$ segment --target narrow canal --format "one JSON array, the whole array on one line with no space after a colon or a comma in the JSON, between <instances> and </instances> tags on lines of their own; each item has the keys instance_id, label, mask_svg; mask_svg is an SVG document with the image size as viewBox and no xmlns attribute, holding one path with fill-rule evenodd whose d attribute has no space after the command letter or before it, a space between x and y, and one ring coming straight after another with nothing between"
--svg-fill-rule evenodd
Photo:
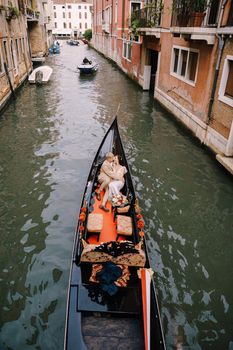
<instances>
[{"instance_id":1,"label":"narrow canal","mask_svg":"<svg viewBox=\"0 0 233 350\"><path fill-rule=\"evenodd\" d=\"M232 244L233 234L233 180L217 163L212 155L208 152L181 127L149 96L100 55L84 46L72 47L63 43L60 55L48 58L47 63L54 69L52 82L41 87L25 84L15 101L5 110L0 119L0 343L0 349L25 350L29 349L56 350L63 349L63 339L68 278L76 220L86 176L98 146L120 103L119 120L120 130L146 221L152 263L154 270L166 341L167 349L233 349L233 300L232 296L233 280L232 268L233 264ZM96 58L100 65L99 71L94 77L80 77L75 67L85 55Z\"/></svg>"}]
</instances>

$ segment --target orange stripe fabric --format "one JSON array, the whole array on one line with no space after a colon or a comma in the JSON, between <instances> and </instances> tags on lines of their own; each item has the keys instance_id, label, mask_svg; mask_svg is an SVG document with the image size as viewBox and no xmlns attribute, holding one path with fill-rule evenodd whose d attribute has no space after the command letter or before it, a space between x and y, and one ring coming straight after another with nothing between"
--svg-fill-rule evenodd
<instances>
[{"instance_id":1,"label":"orange stripe fabric","mask_svg":"<svg viewBox=\"0 0 233 350\"><path fill-rule=\"evenodd\" d=\"M98 244L101 242L115 241L117 236L116 224L114 221L114 214L112 210L112 206L110 202L108 201L106 205L106 207L110 210L109 212L105 212L105 211L99 208L99 206L101 203L103 196L103 192L101 192L101 201L98 201L96 197L95 196L94 209L92 213L101 214L103 215L103 228L100 234L99 241L98 243L97 240L97 236L93 235L89 237L88 242L94 244Z\"/></svg>"},{"instance_id":2,"label":"orange stripe fabric","mask_svg":"<svg viewBox=\"0 0 233 350\"><path fill-rule=\"evenodd\" d=\"M141 280L142 294L143 312L143 316L144 332L144 336L145 350L149 350L148 347L148 336L147 338L148 331L147 317L148 318L147 312L147 308L146 283L146 271L145 269L141 269Z\"/></svg>"}]
</instances>

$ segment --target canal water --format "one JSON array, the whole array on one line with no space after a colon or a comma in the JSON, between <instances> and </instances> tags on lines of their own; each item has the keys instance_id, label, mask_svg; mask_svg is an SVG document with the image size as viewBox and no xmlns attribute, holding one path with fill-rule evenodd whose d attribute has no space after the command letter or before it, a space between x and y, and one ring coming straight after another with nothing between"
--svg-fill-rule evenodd
<instances>
[{"instance_id":1,"label":"canal water","mask_svg":"<svg viewBox=\"0 0 233 350\"><path fill-rule=\"evenodd\" d=\"M151 262L155 273L155 281L158 294L166 342L168 349L233 349L233 300L232 296L233 280L232 268L233 264L232 244L233 236L233 180L208 151L187 133L149 94L144 92L102 56L85 46L71 47L63 43L60 55L49 57L46 62L54 69L52 79L49 84L39 87L26 83L20 91L16 101L12 102L0 117L0 342L0 349L25 350L29 349L56 350L63 349L63 339L68 278L76 221L86 177L96 151L120 104L118 118L120 130L131 169L135 185L146 222ZM80 77L76 67L85 55L99 62L99 72L93 77Z\"/></svg>"}]
</instances>

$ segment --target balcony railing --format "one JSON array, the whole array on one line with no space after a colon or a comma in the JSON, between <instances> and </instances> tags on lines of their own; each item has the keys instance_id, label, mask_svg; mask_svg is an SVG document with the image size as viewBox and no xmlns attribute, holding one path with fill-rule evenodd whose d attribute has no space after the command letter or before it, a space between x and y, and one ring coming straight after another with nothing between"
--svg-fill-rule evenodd
<instances>
[{"instance_id":1,"label":"balcony railing","mask_svg":"<svg viewBox=\"0 0 233 350\"><path fill-rule=\"evenodd\" d=\"M134 11L131 16L129 23L129 25L132 29L143 28L148 28L159 27L161 24L161 11L160 9L159 11L157 6L153 6L147 5L147 6L139 10Z\"/></svg>"},{"instance_id":2,"label":"balcony railing","mask_svg":"<svg viewBox=\"0 0 233 350\"><path fill-rule=\"evenodd\" d=\"M177 0L177 6L175 5L173 9L172 16L171 26L174 27L217 27L218 23L219 16L220 10L220 5L219 0L214 0L210 1L206 7L198 11L196 7L195 1L186 1L191 6L186 6L180 5L181 1Z\"/></svg>"},{"instance_id":3,"label":"balcony railing","mask_svg":"<svg viewBox=\"0 0 233 350\"><path fill-rule=\"evenodd\" d=\"M26 9L26 13L27 21L32 21L30 22L37 21L39 20L40 13L37 11L32 10L32 9L27 7Z\"/></svg>"}]
</instances>

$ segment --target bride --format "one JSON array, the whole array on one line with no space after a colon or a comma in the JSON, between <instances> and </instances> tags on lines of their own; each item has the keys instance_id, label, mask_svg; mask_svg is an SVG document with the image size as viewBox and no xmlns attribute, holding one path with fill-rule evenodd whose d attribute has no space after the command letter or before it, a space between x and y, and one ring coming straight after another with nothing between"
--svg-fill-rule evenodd
<instances>
[{"instance_id":1,"label":"bride","mask_svg":"<svg viewBox=\"0 0 233 350\"><path fill-rule=\"evenodd\" d=\"M114 157L113 166L114 172L118 180L112 180L109 184L109 199L110 199L115 195L121 194L120 191L123 187L125 182L124 176L127 172L127 170L125 166L120 165L118 156L116 156Z\"/></svg>"}]
</instances>

